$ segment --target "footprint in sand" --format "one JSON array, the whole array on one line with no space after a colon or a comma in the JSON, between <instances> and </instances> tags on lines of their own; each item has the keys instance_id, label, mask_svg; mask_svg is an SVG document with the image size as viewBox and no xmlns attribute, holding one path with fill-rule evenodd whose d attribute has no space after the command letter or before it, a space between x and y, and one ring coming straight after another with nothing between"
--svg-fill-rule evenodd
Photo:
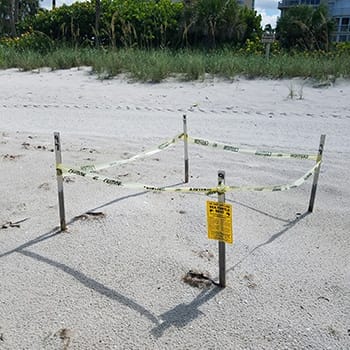
<instances>
[{"instance_id":1,"label":"footprint in sand","mask_svg":"<svg viewBox=\"0 0 350 350\"><path fill-rule=\"evenodd\" d=\"M38 189L42 189L43 190L48 191L50 190L50 186L49 184L45 182L38 186Z\"/></svg>"},{"instance_id":2,"label":"footprint in sand","mask_svg":"<svg viewBox=\"0 0 350 350\"><path fill-rule=\"evenodd\" d=\"M5 160L9 160L12 161L17 159L23 156L21 155L14 155L10 154L6 154L3 156L1 157Z\"/></svg>"}]
</instances>

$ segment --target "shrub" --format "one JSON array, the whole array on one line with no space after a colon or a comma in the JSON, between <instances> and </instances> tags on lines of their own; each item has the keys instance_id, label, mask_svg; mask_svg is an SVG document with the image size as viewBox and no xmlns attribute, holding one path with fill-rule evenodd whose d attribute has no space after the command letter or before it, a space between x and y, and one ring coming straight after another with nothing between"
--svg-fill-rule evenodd
<instances>
[{"instance_id":1,"label":"shrub","mask_svg":"<svg viewBox=\"0 0 350 350\"><path fill-rule=\"evenodd\" d=\"M243 43L248 39L260 34L261 30L260 26L261 16L258 16L255 11L239 5L236 0L187 0L184 9L181 22L181 26L183 43L187 46L202 46L212 48L225 45L235 45Z\"/></svg>"},{"instance_id":2,"label":"shrub","mask_svg":"<svg viewBox=\"0 0 350 350\"><path fill-rule=\"evenodd\" d=\"M335 52L338 56L341 55L345 55L350 57L350 42L340 42L335 44Z\"/></svg>"},{"instance_id":3,"label":"shrub","mask_svg":"<svg viewBox=\"0 0 350 350\"><path fill-rule=\"evenodd\" d=\"M43 53L49 52L53 47L53 43L51 39L46 35L38 31L32 31L30 32L26 32L17 37L12 38L10 37L4 37L0 39L0 45L6 47L15 49L22 52L29 50L38 52Z\"/></svg>"},{"instance_id":4,"label":"shrub","mask_svg":"<svg viewBox=\"0 0 350 350\"><path fill-rule=\"evenodd\" d=\"M92 44L94 37L93 27L95 19L95 12L94 7L91 2L76 2L69 6L65 5L54 9L50 11L42 10L34 17L30 17L20 23L19 28L22 32L28 31L32 28L45 34L53 40L58 40L75 44Z\"/></svg>"},{"instance_id":5,"label":"shrub","mask_svg":"<svg viewBox=\"0 0 350 350\"><path fill-rule=\"evenodd\" d=\"M244 43L248 39L253 39L261 34L260 22L262 18L252 10L237 4L236 0L187 0L183 2L174 2L170 0L101 0L99 28L98 33L95 32L96 8L96 1L92 0L91 2L76 2L69 6L64 5L51 11L41 10L34 16L28 17L17 25L20 33L26 33L32 28L45 34L53 40L76 45L93 45L97 35L102 46L143 48L171 48L187 46L189 44L196 47L207 47L211 48L226 45L235 45Z\"/></svg>"},{"instance_id":6,"label":"shrub","mask_svg":"<svg viewBox=\"0 0 350 350\"><path fill-rule=\"evenodd\" d=\"M182 12L183 4L180 2L175 3L170 0L105 0L102 2L103 10L102 27L105 28L104 34L107 35L113 46L123 46L127 47L136 46L143 48L160 47L173 46L176 41L178 36L178 21Z\"/></svg>"}]
</instances>

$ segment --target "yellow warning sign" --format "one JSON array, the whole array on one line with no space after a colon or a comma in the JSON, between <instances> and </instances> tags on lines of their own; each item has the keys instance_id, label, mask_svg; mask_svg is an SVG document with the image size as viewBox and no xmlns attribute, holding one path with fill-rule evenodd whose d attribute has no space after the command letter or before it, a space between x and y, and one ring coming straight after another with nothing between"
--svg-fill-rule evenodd
<instances>
[{"instance_id":1,"label":"yellow warning sign","mask_svg":"<svg viewBox=\"0 0 350 350\"><path fill-rule=\"evenodd\" d=\"M208 238L223 241L232 244L233 242L232 217L232 205L226 203L222 203L211 201L207 201L207 220L208 234Z\"/></svg>"}]
</instances>

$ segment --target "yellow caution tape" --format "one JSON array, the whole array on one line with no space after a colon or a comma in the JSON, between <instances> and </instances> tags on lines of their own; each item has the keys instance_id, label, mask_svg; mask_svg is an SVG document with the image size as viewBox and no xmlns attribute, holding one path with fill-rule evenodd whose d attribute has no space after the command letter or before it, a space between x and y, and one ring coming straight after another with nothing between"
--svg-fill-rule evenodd
<instances>
[{"instance_id":1,"label":"yellow caution tape","mask_svg":"<svg viewBox=\"0 0 350 350\"><path fill-rule=\"evenodd\" d=\"M290 153L276 152L269 151L263 150L256 150L243 148L218 142L211 141L200 138L193 138L187 135L187 140L193 144L210 147L217 149L231 152L236 153L243 153L248 154L265 157L278 158L296 159L303 160L317 160L317 155L313 154ZM181 137L184 138L184 136Z\"/></svg>"},{"instance_id":2,"label":"yellow caution tape","mask_svg":"<svg viewBox=\"0 0 350 350\"><path fill-rule=\"evenodd\" d=\"M79 170L72 167L68 167L58 163L56 167L57 174L70 175L75 175L85 177L111 185L133 189L140 189L149 191L168 192L202 193L207 194L222 193L234 191L256 191L260 192L267 191L273 192L278 191L284 191L301 186L307 179L313 175L315 171L320 165L321 161L319 161L304 175L291 184L267 186L227 186L223 185L215 187L203 187L199 188L191 187L158 187L137 183L124 183L118 180L95 173L100 170L131 162L142 157L153 155L166 149L173 145L182 139L187 140L191 143L237 153L243 153L267 157L296 159L309 160L317 160L317 155L308 154L276 152L247 149L218 142L215 142L199 138L192 138L187 134L181 133L157 146L155 149L143 152L125 160L118 160L107 163L81 166Z\"/></svg>"},{"instance_id":3,"label":"yellow caution tape","mask_svg":"<svg viewBox=\"0 0 350 350\"><path fill-rule=\"evenodd\" d=\"M120 187L128 188L133 189L141 189L151 191L174 192L185 192L208 193L217 193L217 187L211 188L195 188L191 187L183 188L159 187L151 186L138 183L124 183L119 180L114 179L109 177L92 172L88 172L77 169L70 167L65 166L61 164L57 164L56 167L57 172L63 175L75 175L83 177L90 178L93 180L102 182L110 185L114 185Z\"/></svg>"},{"instance_id":4,"label":"yellow caution tape","mask_svg":"<svg viewBox=\"0 0 350 350\"><path fill-rule=\"evenodd\" d=\"M209 194L230 192L233 191L259 191L257 192L268 191L272 192L279 191L284 191L301 186L306 180L312 176L321 163L321 161L318 161L315 166L308 171L301 177L291 184L268 186L227 186L223 185L215 187L203 187L199 188L191 187L180 187L176 188L172 187L158 187L137 183L124 183L118 180L94 173L68 167L64 166L61 164L57 164L56 167L57 172L66 175L74 175L91 178L93 180L102 182L111 185L113 185L125 188L136 189L140 189L149 191L166 192L176 192L199 193Z\"/></svg>"},{"instance_id":5,"label":"yellow caution tape","mask_svg":"<svg viewBox=\"0 0 350 350\"><path fill-rule=\"evenodd\" d=\"M309 154L276 152L260 150L248 149L222 143L207 140L200 138L193 138L188 135L181 133L157 146L156 148L143 152L124 160L117 160L106 163L85 165L80 167L81 171L86 172L94 172L128 163L140 158L150 156L160 152L172 146L181 140L187 140L194 144L205 146L236 153L242 153L266 157L308 160L317 160L317 155Z\"/></svg>"},{"instance_id":6,"label":"yellow caution tape","mask_svg":"<svg viewBox=\"0 0 350 350\"><path fill-rule=\"evenodd\" d=\"M149 150L138 154L127 159L121 160L117 160L106 163L99 164L85 165L84 165L80 167L81 171L86 172L93 172L117 166L128 163L140 158L150 156L160 152L168 148L176 143L180 140L183 139L184 134L182 133L181 133L157 146L155 149Z\"/></svg>"},{"instance_id":7,"label":"yellow caution tape","mask_svg":"<svg viewBox=\"0 0 350 350\"><path fill-rule=\"evenodd\" d=\"M319 161L308 171L301 177L290 184L281 185L263 186L243 186L239 187L231 186L225 186L225 192L234 191L257 191L261 192L266 191L274 192L279 191L284 191L299 187L303 184L313 175L317 168L319 168L321 161Z\"/></svg>"}]
</instances>

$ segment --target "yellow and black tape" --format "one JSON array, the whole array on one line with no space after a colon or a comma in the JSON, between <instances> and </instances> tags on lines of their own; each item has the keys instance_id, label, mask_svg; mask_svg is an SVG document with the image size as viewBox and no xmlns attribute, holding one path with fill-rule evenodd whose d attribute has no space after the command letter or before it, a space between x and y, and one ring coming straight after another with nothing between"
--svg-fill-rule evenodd
<instances>
[{"instance_id":1,"label":"yellow and black tape","mask_svg":"<svg viewBox=\"0 0 350 350\"><path fill-rule=\"evenodd\" d=\"M275 152L271 151L253 149L249 149L213 141L195 137L196 138L191 137L187 134L181 133L157 146L153 149L143 152L142 152L127 159L113 161L105 163L84 165L80 167L80 170L84 172L95 172L100 170L118 166L124 164L134 161L141 158L151 156L164 150L165 150L174 145L181 140L186 140L193 144L209 147L234 153L241 153L265 157L290 159L309 160L317 160L317 155L312 154L294 153Z\"/></svg>"},{"instance_id":2,"label":"yellow and black tape","mask_svg":"<svg viewBox=\"0 0 350 350\"><path fill-rule=\"evenodd\" d=\"M64 166L61 164L57 164L56 167L57 172L61 172L65 175L75 175L83 177L90 178L95 181L103 182L103 183L120 187L132 189L137 189L160 192L172 192L195 193L209 194L230 192L247 191L268 192L286 191L300 186L313 175L316 170L320 165L322 161L319 161L308 171L301 177L292 183L291 184L267 186L225 186L225 185L214 187L202 187L198 188L192 187L158 187L137 183L124 183L119 180L111 178L91 172L87 172L82 170Z\"/></svg>"},{"instance_id":3,"label":"yellow and black tape","mask_svg":"<svg viewBox=\"0 0 350 350\"><path fill-rule=\"evenodd\" d=\"M248 149L218 142L211 141L200 138L194 138L187 135L187 139L190 143L198 145L205 146L234 153L241 153L259 156L271 158L297 159L302 160L316 160L318 155L312 154L292 153L276 152L264 150L252 149Z\"/></svg>"},{"instance_id":4,"label":"yellow and black tape","mask_svg":"<svg viewBox=\"0 0 350 350\"><path fill-rule=\"evenodd\" d=\"M109 168L117 166L128 163L140 158L150 156L160 152L172 146L182 139L183 139L183 132L157 146L156 148L146 151L140 153L127 159L111 161L111 162L99 164L84 165L80 167L80 170L84 172L95 172L100 170Z\"/></svg>"}]
</instances>

